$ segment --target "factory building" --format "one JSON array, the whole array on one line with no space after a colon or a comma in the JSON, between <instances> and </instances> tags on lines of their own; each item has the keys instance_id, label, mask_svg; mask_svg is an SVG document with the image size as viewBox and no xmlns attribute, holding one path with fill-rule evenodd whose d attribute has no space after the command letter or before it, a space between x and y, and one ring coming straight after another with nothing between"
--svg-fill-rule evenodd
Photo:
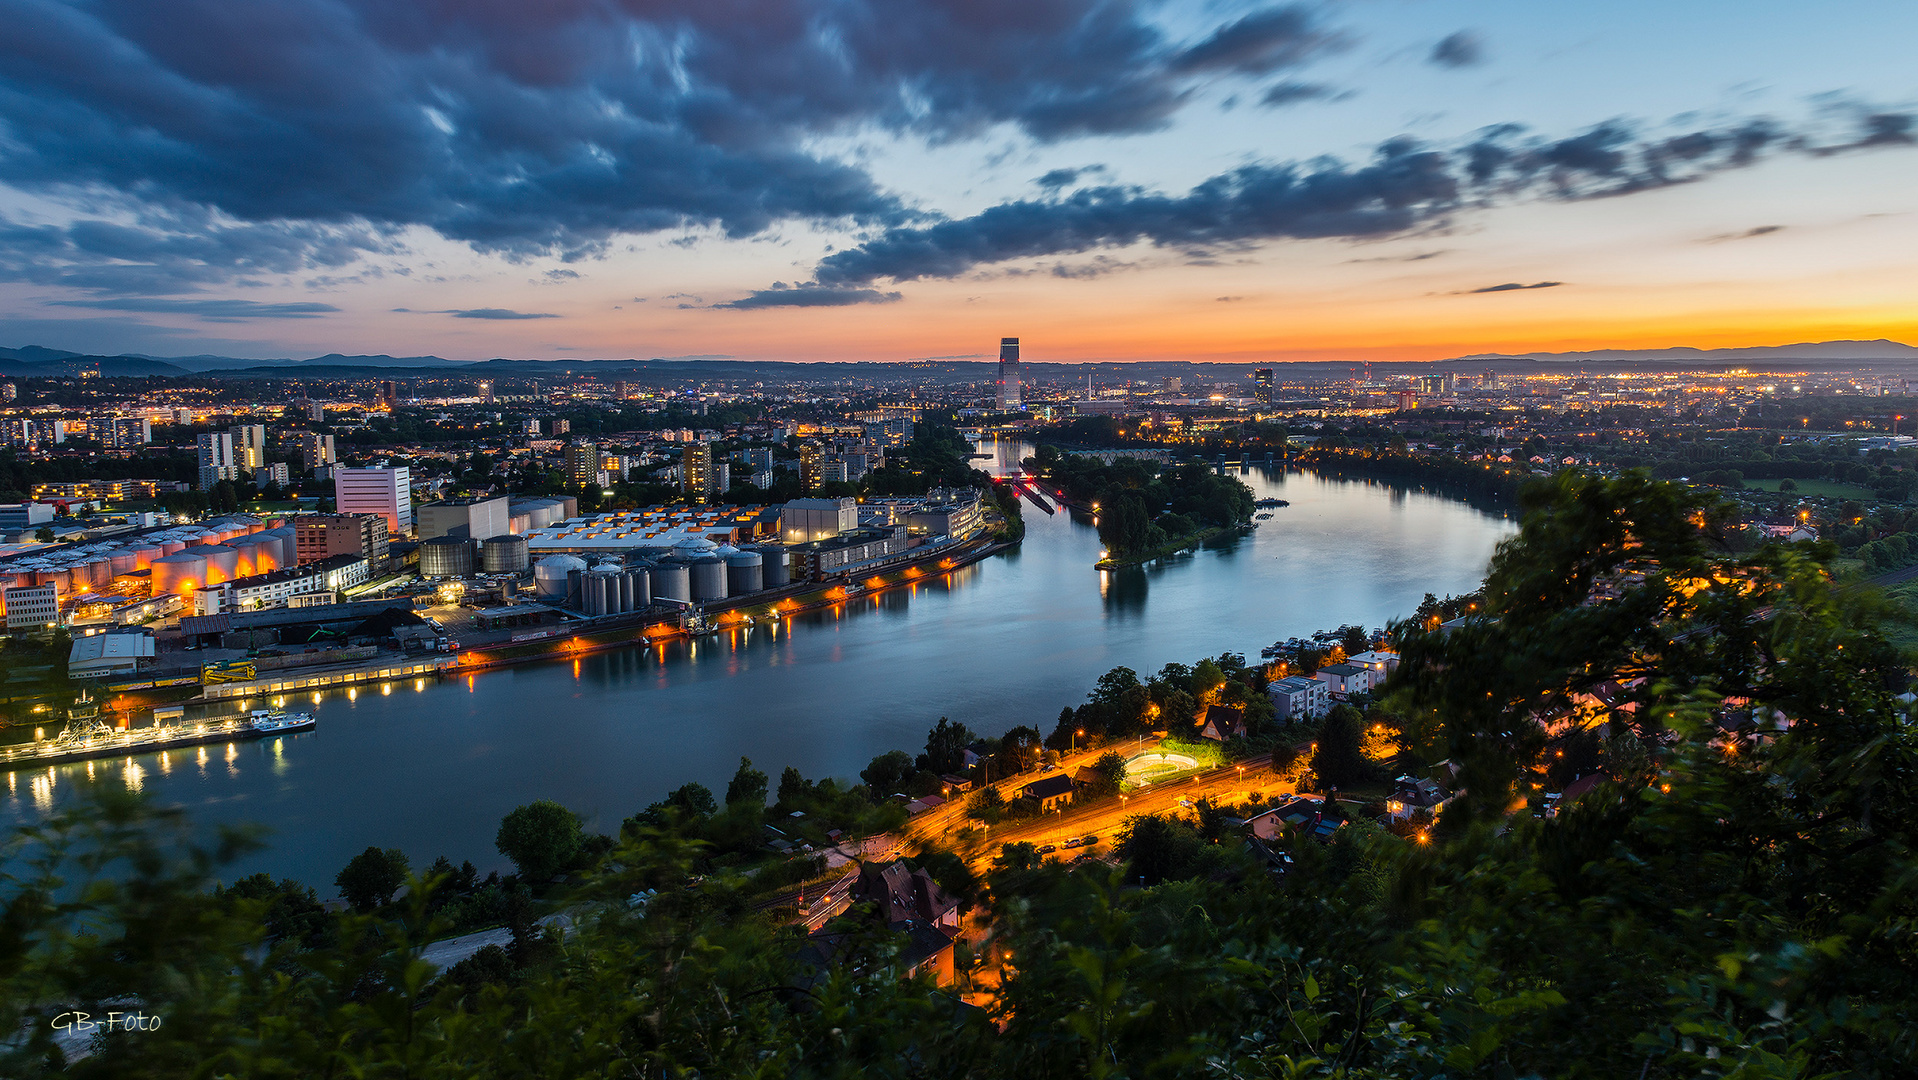
<instances>
[{"instance_id":1,"label":"factory building","mask_svg":"<svg viewBox=\"0 0 1918 1080\"><path fill-rule=\"evenodd\" d=\"M512 532L509 499L503 495L489 498L474 498L442 501L425 504L418 509L419 538L424 541L446 536L464 537L478 542Z\"/></svg>"}]
</instances>

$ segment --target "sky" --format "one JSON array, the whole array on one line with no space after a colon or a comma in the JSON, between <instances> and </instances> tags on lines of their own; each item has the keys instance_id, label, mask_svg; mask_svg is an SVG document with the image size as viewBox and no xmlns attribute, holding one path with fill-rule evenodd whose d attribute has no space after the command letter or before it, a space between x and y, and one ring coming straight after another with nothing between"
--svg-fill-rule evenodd
<instances>
[{"instance_id":1,"label":"sky","mask_svg":"<svg viewBox=\"0 0 1918 1080\"><path fill-rule=\"evenodd\" d=\"M1282 4L1205 0L0 0L0 344L112 353L302 357L334 352L481 358L708 357L783 360L893 360L994 355L1000 336L1019 336L1030 360L1413 360L1486 353L1918 337L1918 83L1908 59L1918 8L1907 0L1621 0L1579 5L1520 0L1340 0Z\"/></svg>"}]
</instances>

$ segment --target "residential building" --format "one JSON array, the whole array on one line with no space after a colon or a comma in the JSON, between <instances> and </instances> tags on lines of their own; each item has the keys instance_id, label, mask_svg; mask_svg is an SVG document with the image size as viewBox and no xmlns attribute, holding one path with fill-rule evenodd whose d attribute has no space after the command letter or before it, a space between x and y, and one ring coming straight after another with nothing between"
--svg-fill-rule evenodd
<instances>
[{"instance_id":1,"label":"residential building","mask_svg":"<svg viewBox=\"0 0 1918 1080\"><path fill-rule=\"evenodd\" d=\"M561 418L555 418L550 421L550 429L549 434L557 436L570 434L570 420Z\"/></svg>"},{"instance_id":2,"label":"residential building","mask_svg":"<svg viewBox=\"0 0 1918 1080\"><path fill-rule=\"evenodd\" d=\"M1374 688L1383 684L1391 672L1395 671L1401 659L1396 653L1369 651L1348 657L1346 663L1366 668L1373 673L1371 683Z\"/></svg>"},{"instance_id":3,"label":"residential building","mask_svg":"<svg viewBox=\"0 0 1918 1080\"><path fill-rule=\"evenodd\" d=\"M535 437L542 435L541 422L537 419L528 419L522 422L522 434Z\"/></svg>"},{"instance_id":4,"label":"residential building","mask_svg":"<svg viewBox=\"0 0 1918 1080\"><path fill-rule=\"evenodd\" d=\"M824 480L823 469L825 458L825 450L819 443L807 442L800 446L800 467L802 492L812 492L818 490Z\"/></svg>"},{"instance_id":5,"label":"residential building","mask_svg":"<svg viewBox=\"0 0 1918 1080\"><path fill-rule=\"evenodd\" d=\"M1266 689L1273 702L1277 718L1284 721L1312 720L1323 716L1330 704L1328 683L1304 676L1292 676L1271 682Z\"/></svg>"},{"instance_id":6,"label":"residential building","mask_svg":"<svg viewBox=\"0 0 1918 1080\"><path fill-rule=\"evenodd\" d=\"M1409 776L1399 776L1395 782L1395 789L1385 803L1388 815L1394 820L1401 820L1421 811L1429 812L1436 815L1454 796L1434 779L1415 779Z\"/></svg>"},{"instance_id":7,"label":"residential building","mask_svg":"<svg viewBox=\"0 0 1918 1080\"><path fill-rule=\"evenodd\" d=\"M564 472L568 483L576 485L603 485L605 481L604 471L601 465L601 457L597 445L590 442L577 442L567 446L564 457Z\"/></svg>"},{"instance_id":8,"label":"residential building","mask_svg":"<svg viewBox=\"0 0 1918 1080\"><path fill-rule=\"evenodd\" d=\"M1234 738L1244 738L1248 733L1243 705L1228 703L1214 703L1207 706L1200 732L1201 737L1222 742Z\"/></svg>"},{"instance_id":9,"label":"residential building","mask_svg":"<svg viewBox=\"0 0 1918 1080\"><path fill-rule=\"evenodd\" d=\"M285 462L273 462L253 469L254 484L263 488L269 485L285 487L290 483L290 472Z\"/></svg>"},{"instance_id":10,"label":"residential building","mask_svg":"<svg viewBox=\"0 0 1918 1080\"><path fill-rule=\"evenodd\" d=\"M45 585L7 587L0 595L4 601L8 633L40 631L53 628L59 621L58 587L50 583Z\"/></svg>"},{"instance_id":11,"label":"residential building","mask_svg":"<svg viewBox=\"0 0 1918 1080\"><path fill-rule=\"evenodd\" d=\"M966 539L977 533L984 523L984 508L976 491L952 492L944 501L932 502L906 513L906 522L911 535L937 536L944 535L956 539Z\"/></svg>"},{"instance_id":12,"label":"residential building","mask_svg":"<svg viewBox=\"0 0 1918 1080\"><path fill-rule=\"evenodd\" d=\"M479 380L476 384L476 391L481 404L495 404L494 385L492 380Z\"/></svg>"},{"instance_id":13,"label":"residential building","mask_svg":"<svg viewBox=\"0 0 1918 1080\"><path fill-rule=\"evenodd\" d=\"M1069 803L1075 790L1073 779L1068 773L1060 772L1023 785L1020 795L1037 800L1043 813L1062 809Z\"/></svg>"},{"instance_id":14,"label":"residential building","mask_svg":"<svg viewBox=\"0 0 1918 1080\"><path fill-rule=\"evenodd\" d=\"M904 526L895 526L887 528L860 528L833 538L795 545L790 548L792 560L792 574L795 579L807 577L822 578L852 570L872 561L889 558L907 550L910 545Z\"/></svg>"},{"instance_id":15,"label":"residential building","mask_svg":"<svg viewBox=\"0 0 1918 1080\"><path fill-rule=\"evenodd\" d=\"M235 459L232 436L226 432L200 433L196 438L199 472L199 485L202 490L209 490L224 480L238 480L241 474Z\"/></svg>"},{"instance_id":16,"label":"residential building","mask_svg":"<svg viewBox=\"0 0 1918 1080\"><path fill-rule=\"evenodd\" d=\"M308 471L315 470L336 463L337 459L333 435L308 432L300 436L300 449L303 468Z\"/></svg>"},{"instance_id":17,"label":"residential building","mask_svg":"<svg viewBox=\"0 0 1918 1080\"><path fill-rule=\"evenodd\" d=\"M684 448L681 453L681 488L688 500L701 505L717 501L723 490L717 487L711 445L702 443L695 443Z\"/></svg>"},{"instance_id":18,"label":"residential building","mask_svg":"<svg viewBox=\"0 0 1918 1080\"><path fill-rule=\"evenodd\" d=\"M376 466L364 468L343 468L335 470L334 479L337 514L376 514L386 519L389 535L398 536L410 533L415 523L411 496L410 471L407 467Z\"/></svg>"},{"instance_id":19,"label":"residential building","mask_svg":"<svg viewBox=\"0 0 1918 1080\"><path fill-rule=\"evenodd\" d=\"M780 521L781 543L796 544L834 538L859 528L858 502L850 497L834 498L806 498L791 500L781 508Z\"/></svg>"},{"instance_id":20,"label":"residential building","mask_svg":"<svg viewBox=\"0 0 1918 1080\"><path fill-rule=\"evenodd\" d=\"M237 425L229 429L232 440L235 462L245 475L265 465L266 443L266 430L265 425Z\"/></svg>"},{"instance_id":21,"label":"residential building","mask_svg":"<svg viewBox=\"0 0 1918 1080\"><path fill-rule=\"evenodd\" d=\"M304 515L294 519L297 560L301 566L344 555L352 555L366 559L374 569L384 569L389 557L390 539L385 518L380 515L331 514L327 515Z\"/></svg>"},{"instance_id":22,"label":"residential building","mask_svg":"<svg viewBox=\"0 0 1918 1080\"><path fill-rule=\"evenodd\" d=\"M380 381L379 397L378 404L382 408L390 413L396 409L398 400L396 384L391 380Z\"/></svg>"},{"instance_id":23,"label":"residential building","mask_svg":"<svg viewBox=\"0 0 1918 1080\"><path fill-rule=\"evenodd\" d=\"M305 410L307 418L310 422L325 422L325 407L323 403L308 401Z\"/></svg>"},{"instance_id":24,"label":"residential building","mask_svg":"<svg viewBox=\"0 0 1918 1080\"><path fill-rule=\"evenodd\" d=\"M774 462L774 452L772 448L750 448L739 453L740 460L754 472L762 470L768 471L772 470Z\"/></svg>"},{"instance_id":25,"label":"residential building","mask_svg":"<svg viewBox=\"0 0 1918 1080\"><path fill-rule=\"evenodd\" d=\"M1313 677L1317 680L1325 683L1333 700L1344 700L1353 695L1370 691L1373 685L1371 669L1354 664L1347 663L1320 667Z\"/></svg>"},{"instance_id":26,"label":"residential building","mask_svg":"<svg viewBox=\"0 0 1918 1080\"><path fill-rule=\"evenodd\" d=\"M128 417L102 413L91 416L88 421L89 434L105 449L136 449L151 442L151 423L146 417ZM65 441L64 421L55 421L60 427L51 440L57 444Z\"/></svg>"},{"instance_id":27,"label":"residential building","mask_svg":"<svg viewBox=\"0 0 1918 1080\"><path fill-rule=\"evenodd\" d=\"M418 513L418 538L423 541L443 536L466 537L473 540L484 540L511 532L508 496L438 501L420 506Z\"/></svg>"},{"instance_id":28,"label":"residential building","mask_svg":"<svg viewBox=\"0 0 1918 1080\"><path fill-rule=\"evenodd\" d=\"M365 583L371 576L369 561L360 555L342 554L294 567L237 579L215 587L223 592L221 610L245 611L292 606L295 598L336 595L340 591Z\"/></svg>"},{"instance_id":29,"label":"residential building","mask_svg":"<svg viewBox=\"0 0 1918 1080\"><path fill-rule=\"evenodd\" d=\"M56 499L110 500L149 499L156 497L159 491L159 484L153 481L133 480L91 480L65 483L45 483L35 485L32 493L35 500Z\"/></svg>"}]
</instances>

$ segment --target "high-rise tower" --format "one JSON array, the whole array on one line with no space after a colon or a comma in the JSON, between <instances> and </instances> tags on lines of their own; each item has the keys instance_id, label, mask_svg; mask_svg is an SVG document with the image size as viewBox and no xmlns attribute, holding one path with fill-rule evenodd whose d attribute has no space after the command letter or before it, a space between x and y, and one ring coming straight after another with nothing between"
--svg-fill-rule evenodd
<instances>
[{"instance_id":1,"label":"high-rise tower","mask_svg":"<svg viewBox=\"0 0 1918 1080\"><path fill-rule=\"evenodd\" d=\"M1002 338L996 388L996 409L1001 412L1022 410L1021 377L1019 339L1015 337Z\"/></svg>"}]
</instances>

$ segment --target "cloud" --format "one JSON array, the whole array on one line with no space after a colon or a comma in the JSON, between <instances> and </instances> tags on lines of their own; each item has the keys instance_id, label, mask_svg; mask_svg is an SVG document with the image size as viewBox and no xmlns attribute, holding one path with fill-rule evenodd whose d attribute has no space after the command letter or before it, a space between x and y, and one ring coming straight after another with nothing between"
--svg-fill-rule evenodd
<instances>
[{"instance_id":1,"label":"cloud","mask_svg":"<svg viewBox=\"0 0 1918 1080\"><path fill-rule=\"evenodd\" d=\"M582 276L574 270L562 268L546 270L543 275L549 282L558 283L578 279Z\"/></svg>"},{"instance_id":2,"label":"cloud","mask_svg":"<svg viewBox=\"0 0 1918 1080\"><path fill-rule=\"evenodd\" d=\"M1246 299L1242 296L1219 296L1214 298L1216 302L1237 302Z\"/></svg>"},{"instance_id":3,"label":"cloud","mask_svg":"<svg viewBox=\"0 0 1918 1080\"><path fill-rule=\"evenodd\" d=\"M1326 100L1349 96L1324 85L1294 81L1284 81L1269 87L1258 102L1264 107L1279 107L1314 100Z\"/></svg>"},{"instance_id":4,"label":"cloud","mask_svg":"<svg viewBox=\"0 0 1918 1080\"><path fill-rule=\"evenodd\" d=\"M1485 52L1482 38L1476 32L1460 30L1445 37L1435 44L1428 57L1428 62L1435 65L1454 69L1481 65L1485 61Z\"/></svg>"},{"instance_id":5,"label":"cloud","mask_svg":"<svg viewBox=\"0 0 1918 1080\"><path fill-rule=\"evenodd\" d=\"M177 295L254 275L339 268L371 253L398 252L405 232L416 227L509 259L596 257L618 236L698 229L737 239L792 221L880 230L915 223L923 216L864 169L816 149L851 130L949 143L1008 126L1039 142L1148 131L1164 126L1201 84L1303 66L1341 42L1314 4L1270 5L1177 39L1152 0L1021 0L1017 3L908 3L874 0L444 5L436 0L257 0L251 4L159 6L123 0L76 5L27 0L10 4L0 78L0 184L70 209L73 221L44 227L0 220L0 278L119 295Z\"/></svg>"},{"instance_id":6,"label":"cloud","mask_svg":"<svg viewBox=\"0 0 1918 1080\"><path fill-rule=\"evenodd\" d=\"M1541 138L1514 124L1491 128L1452 146L1429 145L1403 136L1377 145L1369 160L1356 164L1324 158L1301 163L1251 163L1207 179L1184 193L1171 195L1134 186L1104 185L995 205L968 217L893 227L853 247L828 254L815 265L812 287L846 291L924 279L951 279L990 264L1146 244L1181 250L1200 260L1216 250L1282 240L1392 238L1440 228L1460 213L1527 199L1577 200L1620 196L1701 180L1720 171L1748 167L1770 150L1818 155L1892 144L1883 133L1896 127L1874 116L1860 117L1863 133L1793 132L1765 119L1750 119L1725 127L1661 135L1615 120L1563 138Z\"/></svg>"},{"instance_id":7,"label":"cloud","mask_svg":"<svg viewBox=\"0 0 1918 1080\"><path fill-rule=\"evenodd\" d=\"M456 309L434 312L438 314L448 314L457 318L491 320L523 320L560 318L561 316L551 313L529 313L500 308L477 308L475 309Z\"/></svg>"},{"instance_id":8,"label":"cloud","mask_svg":"<svg viewBox=\"0 0 1918 1080\"><path fill-rule=\"evenodd\" d=\"M730 354L686 354L677 356L654 358L663 360L676 361L730 360L738 358L734 355Z\"/></svg>"},{"instance_id":9,"label":"cloud","mask_svg":"<svg viewBox=\"0 0 1918 1080\"><path fill-rule=\"evenodd\" d=\"M1565 283L1556 281L1546 281L1529 284L1508 283L1468 290L1458 295L1491 293L1559 287Z\"/></svg>"},{"instance_id":10,"label":"cloud","mask_svg":"<svg viewBox=\"0 0 1918 1080\"><path fill-rule=\"evenodd\" d=\"M902 299L902 293L814 284L789 285L777 281L770 289L756 291L739 300L716 304L715 308L746 310L780 307L834 307L895 302Z\"/></svg>"},{"instance_id":11,"label":"cloud","mask_svg":"<svg viewBox=\"0 0 1918 1080\"><path fill-rule=\"evenodd\" d=\"M1765 225L1751 228L1740 232L1717 235L1705 238L1702 242L1709 243L1718 243L1743 239L1754 238L1778 232L1786 227L1781 225Z\"/></svg>"},{"instance_id":12,"label":"cloud","mask_svg":"<svg viewBox=\"0 0 1918 1080\"><path fill-rule=\"evenodd\" d=\"M1082 176L1108 172L1107 166L1099 163L1087 166L1072 168L1060 168L1051 170L1034 181L1042 189L1055 190L1069 186L1077 182Z\"/></svg>"},{"instance_id":13,"label":"cloud","mask_svg":"<svg viewBox=\"0 0 1918 1080\"><path fill-rule=\"evenodd\" d=\"M194 315L209 321L235 321L259 318L282 319L307 319L341 311L333 305L313 302L291 302L277 303L240 300L192 299L169 299L142 297L130 298L50 301L51 306L75 307L128 312Z\"/></svg>"}]
</instances>

